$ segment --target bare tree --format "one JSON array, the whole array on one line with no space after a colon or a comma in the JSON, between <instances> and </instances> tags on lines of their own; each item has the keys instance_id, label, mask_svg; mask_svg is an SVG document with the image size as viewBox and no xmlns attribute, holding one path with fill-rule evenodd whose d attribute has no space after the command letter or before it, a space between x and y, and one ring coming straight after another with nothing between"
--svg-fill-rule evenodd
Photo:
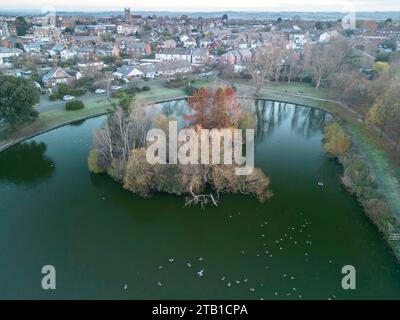
<instances>
[{"instance_id":1,"label":"bare tree","mask_svg":"<svg viewBox=\"0 0 400 320\"><path fill-rule=\"evenodd\" d=\"M329 58L328 51L328 47L325 45L318 45L313 48L312 53L311 68L314 76L316 89L320 88L323 78L328 76L333 66L332 62Z\"/></svg>"},{"instance_id":2,"label":"bare tree","mask_svg":"<svg viewBox=\"0 0 400 320\"><path fill-rule=\"evenodd\" d=\"M247 69L251 76L255 84L256 88L255 96L259 96L262 87L265 81L269 81L274 72L276 68L277 55L279 54L280 49L276 47L272 44L267 44L257 49L257 50L252 60L247 65Z\"/></svg>"},{"instance_id":3,"label":"bare tree","mask_svg":"<svg viewBox=\"0 0 400 320\"><path fill-rule=\"evenodd\" d=\"M299 59L295 52L291 51L288 51L284 59L284 74L286 79L289 84L291 83L293 78L297 78L298 77L301 70L299 66Z\"/></svg>"},{"instance_id":4,"label":"bare tree","mask_svg":"<svg viewBox=\"0 0 400 320\"><path fill-rule=\"evenodd\" d=\"M311 55L311 70L314 76L315 81L316 89L320 88L322 80L329 77L333 73L339 70L343 67L345 63L345 59L348 55L351 50L347 40L341 39L337 39L328 44L319 44L313 47Z\"/></svg>"},{"instance_id":5,"label":"bare tree","mask_svg":"<svg viewBox=\"0 0 400 320\"><path fill-rule=\"evenodd\" d=\"M146 115L145 110L145 103L139 100L135 100L128 109L125 109L120 106L117 106L114 111L110 114L102 127L95 132L94 141L94 147L99 157L98 162L105 168L109 167L114 159L117 158L125 162L127 161L132 150L142 147L145 145L146 134L151 125L151 121L150 116Z\"/></svg>"}]
</instances>

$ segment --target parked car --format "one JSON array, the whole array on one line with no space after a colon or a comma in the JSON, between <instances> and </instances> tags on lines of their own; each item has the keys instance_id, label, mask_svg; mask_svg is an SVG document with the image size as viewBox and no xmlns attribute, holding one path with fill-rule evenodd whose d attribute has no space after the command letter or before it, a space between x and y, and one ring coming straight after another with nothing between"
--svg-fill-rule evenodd
<instances>
[{"instance_id":1,"label":"parked car","mask_svg":"<svg viewBox=\"0 0 400 320\"><path fill-rule=\"evenodd\" d=\"M111 87L111 90L116 91L120 90L123 88L120 86L115 85Z\"/></svg>"},{"instance_id":2,"label":"parked car","mask_svg":"<svg viewBox=\"0 0 400 320\"><path fill-rule=\"evenodd\" d=\"M75 97L70 95L65 95L63 98L64 101L69 101L75 99Z\"/></svg>"},{"instance_id":3,"label":"parked car","mask_svg":"<svg viewBox=\"0 0 400 320\"><path fill-rule=\"evenodd\" d=\"M101 94L106 92L106 90L104 89L96 89L95 92L95 94Z\"/></svg>"}]
</instances>

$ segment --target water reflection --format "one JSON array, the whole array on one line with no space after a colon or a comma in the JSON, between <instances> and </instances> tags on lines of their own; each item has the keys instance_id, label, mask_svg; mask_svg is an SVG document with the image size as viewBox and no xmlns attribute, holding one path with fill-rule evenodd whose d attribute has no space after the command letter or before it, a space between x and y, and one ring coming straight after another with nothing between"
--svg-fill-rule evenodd
<instances>
[{"instance_id":1,"label":"water reflection","mask_svg":"<svg viewBox=\"0 0 400 320\"><path fill-rule=\"evenodd\" d=\"M316 109L281 102L265 100L256 100L255 102L254 111L257 119L256 142L260 143L267 137L271 136L278 130L279 130L286 120L290 119L290 125L292 130L306 138L310 138L324 126L326 122L330 120L331 116L324 111Z\"/></svg>"},{"instance_id":2,"label":"water reflection","mask_svg":"<svg viewBox=\"0 0 400 320\"><path fill-rule=\"evenodd\" d=\"M244 108L254 113L257 121L256 132L256 143L260 143L266 138L272 135L282 127L288 119L293 131L308 139L321 129L332 117L325 111L288 103L268 100L257 100L249 102L249 100L243 100L241 103ZM148 109L150 113L156 114L161 112L168 117L173 117L177 119L179 128L183 128L189 123L183 119L183 114L191 114L186 100L182 100L170 101L153 105Z\"/></svg>"},{"instance_id":3,"label":"water reflection","mask_svg":"<svg viewBox=\"0 0 400 320\"><path fill-rule=\"evenodd\" d=\"M45 143L38 143L34 141L30 142L25 142L18 144L0 154L0 181L3 180L17 184L34 185L39 183L47 179L53 175L55 171L55 165L54 161L46 156L47 147Z\"/></svg>"}]
</instances>

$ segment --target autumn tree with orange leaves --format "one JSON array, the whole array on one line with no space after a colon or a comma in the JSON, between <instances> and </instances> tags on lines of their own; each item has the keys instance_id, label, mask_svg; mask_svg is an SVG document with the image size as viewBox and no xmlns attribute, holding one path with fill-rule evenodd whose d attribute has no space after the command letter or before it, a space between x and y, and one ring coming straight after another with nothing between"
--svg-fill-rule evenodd
<instances>
[{"instance_id":1,"label":"autumn tree with orange leaves","mask_svg":"<svg viewBox=\"0 0 400 320\"><path fill-rule=\"evenodd\" d=\"M191 115L185 115L185 119L190 121L190 125L196 125L206 129L221 128L237 127L241 116L240 105L235 92L231 87L227 87L223 88L219 88L214 91L208 88L201 88L195 92L192 97L189 98L188 102L189 106L192 111Z\"/></svg>"}]
</instances>

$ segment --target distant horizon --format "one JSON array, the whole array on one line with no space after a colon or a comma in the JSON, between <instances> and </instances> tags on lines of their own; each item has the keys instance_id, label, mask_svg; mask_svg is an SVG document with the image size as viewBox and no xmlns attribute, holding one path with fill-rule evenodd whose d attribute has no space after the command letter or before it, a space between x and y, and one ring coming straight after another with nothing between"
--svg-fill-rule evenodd
<instances>
[{"instance_id":1,"label":"distant horizon","mask_svg":"<svg viewBox=\"0 0 400 320\"><path fill-rule=\"evenodd\" d=\"M297 10L275 10L271 9L255 10L241 10L237 9L221 10L223 9L209 10L205 9L201 10L159 10L145 9L135 10L131 7L131 12L156 12L183 13L220 13L230 13L228 12L237 13L269 13L267 12L276 13L315 13L343 13L347 11L343 10L303 10L305 11ZM57 11L61 12L72 13L76 12L91 13L118 12L124 13L124 8L118 9L106 9L102 10L90 9L64 9L62 8ZM38 13L42 12L41 9L35 8L28 9L18 8L9 8L5 9L0 9L0 12L33 12ZM371 13L400 12L400 8L393 10L357 10L357 12L364 13Z\"/></svg>"}]
</instances>

